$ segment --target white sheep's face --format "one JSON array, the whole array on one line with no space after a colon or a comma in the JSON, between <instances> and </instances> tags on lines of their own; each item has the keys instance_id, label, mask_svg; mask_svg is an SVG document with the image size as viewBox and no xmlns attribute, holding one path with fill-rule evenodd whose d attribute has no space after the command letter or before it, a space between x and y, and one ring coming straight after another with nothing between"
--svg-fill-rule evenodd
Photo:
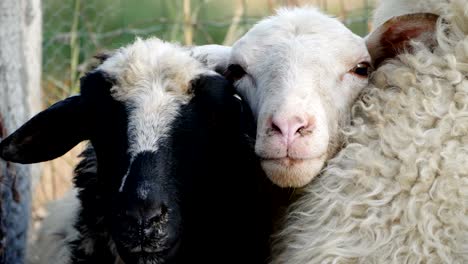
<instances>
[{"instance_id":1,"label":"white sheep's face","mask_svg":"<svg viewBox=\"0 0 468 264\"><path fill-rule=\"evenodd\" d=\"M321 170L327 159L331 158L341 145L339 134L339 130L349 119L350 107L360 91L368 84L370 58L364 39L354 34L338 21L309 8L284 9L279 11L278 15L264 20L255 26L243 37L233 45L226 76L233 81L238 91L249 104L257 121L257 131L255 149L256 153L261 159L262 166L269 178L276 184L283 187L300 187L310 182Z\"/></svg>"}]
</instances>

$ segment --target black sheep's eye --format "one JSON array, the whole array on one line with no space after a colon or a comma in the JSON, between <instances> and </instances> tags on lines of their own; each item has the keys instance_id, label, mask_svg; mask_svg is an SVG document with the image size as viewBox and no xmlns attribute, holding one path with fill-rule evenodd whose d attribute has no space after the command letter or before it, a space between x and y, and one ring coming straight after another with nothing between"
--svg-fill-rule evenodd
<instances>
[{"instance_id":1,"label":"black sheep's eye","mask_svg":"<svg viewBox=\"0 0 468 264\"><path fill-rule=\"evenodd\" d=\"M368 77L371 71L371 68L370 63L366 62L360 62L362 63L358 63L350 72L361 77Z\"/></svg>"},{"instance_id":2,"label":"black sheep's eye","mask_svg":"<svg viewBox=\"0 0 468 264\"><path fill-rule=\"evenodd\" d=\"M242 78L246 73L245 71L240 65L236 64L232 64L230 65L229 65L224 75L226 79L233 82L238 80Z\"/></svg>"}]
</instances>

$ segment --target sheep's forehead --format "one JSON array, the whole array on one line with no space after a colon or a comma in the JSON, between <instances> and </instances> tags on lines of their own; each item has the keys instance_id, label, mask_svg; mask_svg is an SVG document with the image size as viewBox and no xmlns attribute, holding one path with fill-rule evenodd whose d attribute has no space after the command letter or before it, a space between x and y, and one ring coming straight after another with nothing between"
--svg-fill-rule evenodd
<instances>
[{"instance_id":1,"label":"sheep's forehead","mask_svg":"<svg viewBox=\"0 0 468 264\"><path fill-rule=\"evenodd\" d=\"M138 39L132 44L119 50L111 57L104 62L99 68L115 79L116 83L112 89L112 95L116 100L125 102L134 100L144 94L158 94L162 97L178 97L182 98L191 96L190 85L191 81L207 71L198 61L191 57L187 50L175 44L167 43L155 38L151 39L143 40Z\"/></svg>"},{"instance_id":2,"label":"sheep's forehead","mask_svg":"<svg viewBox=\"0 0 468 264\"><path fill-rule=\"evenodd\" d=\"M294 60L298 63L332 63L338 60L343 61L345 65L355 63L360 57L365 58L369 56L363 39L353 33L337 20L320 13L314 9L308 8L302 8L300 9L288 9L280 10L277 15L259 23L242 38L234 44L232 52L231 63L237 63L247 67L254 67L258 63L262 63L266 60L274 60L282 62L285 60L289 61ZM300 55L295 57L294 54Z\"/></svg>"},{"instance_id":3,"label":"sheep's forehead","mask_svg":"<svg viewBox=\"0 0 468 264\"><path fill-rule=\"evenodd\" d=\"M271 17L261 22L253 28L252 32L259 31L265 31L265 29L273 31L281 31L288 32L292 34L341 34L350 32L343 24L336 19L328 16L320 12L314 8L294 8L292 9L280 9L276 16Z\"/></svg>"},{"instance_id":4,"label":"sheep's forehead","mask_svg":"<svg viewBox=\"0 0 468 264\"><path fill-rule=\"evenodd\" d=\"M136 42L119 50L111 57L106 60L98 69L105 72L114 79L115 83L111 90L111 94L115 100L121 102L127 107L128 115L128 139L129 147L128 151L131 157L135 157L139 153L145 151L156 151L164 138L170 136L172 124L179 114L182 106L190 101L193 96L190 85L193 80L208 72L201 64L190 56L189 51L177 45L164 42L158 39L138 40Z\"/></svg>"}]
</instances>

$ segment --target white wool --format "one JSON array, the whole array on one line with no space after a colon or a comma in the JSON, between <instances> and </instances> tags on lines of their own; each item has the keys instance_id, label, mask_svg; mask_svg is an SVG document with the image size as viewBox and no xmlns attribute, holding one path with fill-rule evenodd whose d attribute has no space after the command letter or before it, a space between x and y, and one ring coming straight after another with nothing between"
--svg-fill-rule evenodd
<instances>
[{"instance_id":1,"label":"white wool","mask_svg":"<svg viewBox=\"0 0 468 264\"><path fill-rule=\"evenodd\" d=\"M468 3L464 0L453 0L451 4L446 3L441 14L447 23L439 23L437 27L438 46L433 53L417 43L413 54L403 54L383 65L373 76L373 85L365 91L353 108L353 124L347 131L347 146L328 165L322 175L305 188L303 196L291 207L283 228L275 237L272 263L304 264L311 263L396 263L454 264L468 263L468 39Z\"/></svg>"},{"instance_id":2,"label":"white wool","mask_svg":"<svg viewBox=\"0 0 468 264\"><path fill-rule=\"evenodd\" d=\"M77 239L79 235L78 231L74 227L75 221L78 214L80 203L77 197L77 189L73 189L61 199L52 203L48 207L49 214L43 221L37 239L28 250L28 262L36 264L70 264L71 250L69 243Z\"/></svg>"},{"instance_id":3,"label":"white wool","mask_svg":"<svg viewBox=\"0 0 468 264\"><path fill-rule=\"evenodd\" d=\"M391 18L395 16L399 16L407 14L416 13L433 13L439 15L443 13L443 8L448 6L447 5L448 0L381 0L378 6L374 12L373 21L373 25L376 27L382 24Z\"/></svg>"}]
</instances>

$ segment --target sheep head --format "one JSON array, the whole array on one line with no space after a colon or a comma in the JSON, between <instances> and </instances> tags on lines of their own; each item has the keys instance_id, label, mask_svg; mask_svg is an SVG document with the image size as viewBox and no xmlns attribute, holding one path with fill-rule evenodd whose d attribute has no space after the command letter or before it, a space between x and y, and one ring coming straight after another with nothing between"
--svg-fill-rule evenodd
<instances>
[{"instance_id":1,"label":"sheep head","mask_svg":"<svg viewBox=\"0 0 468 264\"><path fill-rule=\"evenodd\" d=\"M318 175L328 159L332 158L345 142L341 130L348 124L352 105L361 90L367 86L372 67L378 66L386 59L395 57L399 52L409 49L412 40L434 43L433 32L437 16L430 14L414 14L393 18L364 39L353 34L338 21L310 8L281 9L277 15L261 21L250 30L230 48L221 46L207 46L193 48L196 57L218 71L224 72L226 77L233 82L237 90L250 106L257 123L255 151L262 160L262 167L272 182L282 187L301 187L307 184Z\"/></svg>"},{"instance_id":2,"label":"sheep head","mask_svg":"<svg viewBox=\"0 0 468 264\"><path fill-rule=\"evenodd\" d=\"M319 174L326 161L333 156L343 143L339 131L348 121L351 104L363 88L367 86L370 69L370 56L366 48L364 39L354 34L336 19L327 16L312 8L279 9L279 13L258 23L233 45L226 77L233 81L238 91L250 105L257 123L257 129L255 149L264 170L272 182L282 187L303 187Z\"/></svg>"},{"instance_id":3,"label":"sheep head","mask_svg":"<svg viewBox=\"0 0 468 264\"><path fill-rule=\"evenodd\" d=\"M196 218L181 217L194 207L187 204L200 202L193 187L217 181L209 177L202 177L204 166L219 167L209 164L228 157L211 158L220 154L214 152L226 136L232 141L238 125L234 120L241 111L240 101L233 96L233 87L221 76L207 69L194 59L186 49L157 39L140 40L115 52L100 65L81 79L81 93L58 102L34 117L0 143L0 157L9 161L23 163L33 163L53 159L60 156L83 140L89 140L95 152L97 163L97 179L88 179L86 173L76 176L75 183L80 190L81 211L77 226L82 236L88 240L87 245L93 245L102 237L111 237L111 241L105 241L105 246L116 248L119 256L127 263L163 263L177 257L183 231L183 221L189 222ZM101 254L88 246L77 246L80 255L90 256Z\"/></svg>"}]
</instances>

